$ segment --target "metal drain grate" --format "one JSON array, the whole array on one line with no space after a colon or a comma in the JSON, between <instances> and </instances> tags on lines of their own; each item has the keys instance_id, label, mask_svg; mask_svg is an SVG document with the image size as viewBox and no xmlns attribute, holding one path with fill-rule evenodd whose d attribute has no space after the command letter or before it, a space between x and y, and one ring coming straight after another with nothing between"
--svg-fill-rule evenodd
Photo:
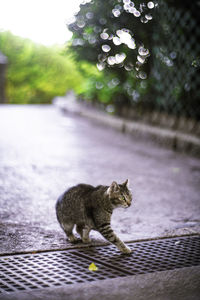
<instances>
[{"instance_id":1,"label":"metal drain grate","mask_svg":"<svg viewBox=\"0 0 200 300\"><path fill-rule=\"evenodd\" d=\"M75 255L69 251L58 251L60 252L43 253L23 255L18 255L6 257L0 259L0 292L6 291L7 292L12 292L18 290L32 289L56 286L61 286L67 284L80 283L108 278L114 278L122 276L126 276L126 274L115 269L111 269L98 262L98 272L92 272L88 270L89 264L92 262L90 258L86 258L78 257L78 251Z\"/></svg>"},{"instance_id":2,"label":"metal drain grate","mask_svg":"<svg viewBox=\"0 0 200 300\"><path fill-rule=\"evenodd\" d=\"M81 249L77 255L80 255L80 251L82 256L83 257L93 257L93 260L97 262L102 262L103 257L103 264L119 270L122 270L128 274L132 275L150 273L158 271L171 270L178 268L200 265L200 236L196 237L178 238L173 238L161 240L134 243L128 244L131 249L133 249L133 254L129 256L119 255L116 250L113 246L98 247L93 249ZM75 250L73 253L76 254Z\"/></svg>"},{"instance_id":3,"label":"metal drain grate","mask_svg":"<svg viewBox=\"0 0 200 300\"><path fill-rule=\"evenodd\" d=\"M174 238L145 242L132 243L128 245L135 250L130 256L121 255L112 245L108 246L92 248L83 248L79 250L68 250L43 253L17 255L0 257L0 293L11 292L32 289L61 286L76 283L83 283L85 282L118 277L136 274L141 274L178 268L200 265L200 236L183 238ZM92 272L88 270L89 264L93 261L98 267L98 271Z\"/></svg>"}]
</instances>

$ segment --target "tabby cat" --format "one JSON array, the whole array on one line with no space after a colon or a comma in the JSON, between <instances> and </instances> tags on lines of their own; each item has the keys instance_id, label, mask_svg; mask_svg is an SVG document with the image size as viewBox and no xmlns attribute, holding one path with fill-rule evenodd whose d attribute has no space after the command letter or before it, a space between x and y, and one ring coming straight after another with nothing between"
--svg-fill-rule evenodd
<instances>
[{"instance_id":1,"label":"tabby cat","mask_svg":"<svg viewBox=\"0 0 200 300\"><path fill-rule=\"evenodd\" d=\"M128 187L128 179L123 183L118 185L115 181L109 186L100 185L94 188L92 185L80 184L70 188L59 197L56 204L56 210L57 218L62 228L71 242L76 242L77 240L72 231L75 224L76 226L76 231L80 236L83 243L90 243L89 234L91 229L99 231L103 237L113 244L116 245L119 250L124 253L131 253L131 251L117 236L112 229L110 223L113 210L118 207L128 208L131 205L132 195Z\"/></svg>"}]
</instances>

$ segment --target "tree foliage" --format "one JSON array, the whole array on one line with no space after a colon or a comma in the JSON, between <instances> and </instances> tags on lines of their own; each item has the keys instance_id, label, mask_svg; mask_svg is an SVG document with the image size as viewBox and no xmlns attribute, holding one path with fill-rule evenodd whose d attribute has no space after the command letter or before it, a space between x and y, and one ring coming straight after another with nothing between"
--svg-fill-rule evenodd
<instances>
[{"instance_id":1,"label":"tree foliage","mask_svg":"<svg viewBox=\"0 0 200 300\"><path fill-rule=\"evenodd\" d=\"M0 50L8 57L8 62L6 92L9 103L50 103L53 98L58 95L64 95L66 91L72 89L77 93L81 92L81 88L83 81L81 74L78 71L70 55L64 57L60 54L61 49L47 47L33 43L32 41L15 36L9 32L0 32Z\"/></svg>"},{"instance_id":2,"label":"tree foliage","mask_svg":"<svg viewBox=\"0 0 200 300\"><path fill-rule=\"evenodd\" d=\"M148 88L148 84L140 81L147 79L148 70L148 66L143 64L149 59L150 53L150 44L151 26L146 24L152 21L155 4L150 1L141 1L133 2L129 0L87 0L80 6L80 10L77 14L73 23L69 25L69 29L74 33L70 47L78 61L86 61L96 66L98 70L102 72L104 76L99 76L96 81L95 77L90 79L91 86L96 87L93 91L95 97L105 102L112 103L129 103L133 101L138 101L138 95L145 94Z\"/></svg>"}]
</instances>

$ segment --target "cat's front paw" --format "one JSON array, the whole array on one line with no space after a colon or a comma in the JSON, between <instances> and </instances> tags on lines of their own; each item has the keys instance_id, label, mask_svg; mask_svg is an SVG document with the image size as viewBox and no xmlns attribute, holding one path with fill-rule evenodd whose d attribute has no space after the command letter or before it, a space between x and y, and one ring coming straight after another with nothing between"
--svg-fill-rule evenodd
<instances>
[{"instance_id":1,"label":"cat's front paw","mask_svg":"<svg viewBox=\"0 0 200 300\"><path fill-rule=\"evenodd\" d=\"M123 247L121 250L122 253L127 254L131 254L132 252L132 251L129 247L125 246L127 247Z\"/></svg>"}]
</instances>

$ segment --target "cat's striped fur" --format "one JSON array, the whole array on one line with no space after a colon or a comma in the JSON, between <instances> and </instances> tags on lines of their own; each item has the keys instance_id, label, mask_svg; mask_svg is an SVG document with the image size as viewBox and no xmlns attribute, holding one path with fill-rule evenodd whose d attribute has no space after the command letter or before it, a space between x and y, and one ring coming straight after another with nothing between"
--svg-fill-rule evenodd
<instances>
[{"instance_id":1,"label":"cat's striped fur","mask_svg":"<svg viewBox=\"0 0 200 300\"><path fill-rule=\"evenodd\" d=\"M128 180L121 184L114 182L109 186L104 186L102 185L95 187L85 184L79 184L76 186L72 187L59 197L56 204L56 210L57 218L62 228L71 242L75 242L76 238L72 231L76 224L76 230L84 243L90 242L89 233L91 229L99 231L103 237L113 244L116 245L119 250L124 253L130 253L131 251L117 236L112 229L110 223L113 210L118 207L122 207L126 208L131 205L132 195L128 187Z\"/></svg>"}]
</instances>

